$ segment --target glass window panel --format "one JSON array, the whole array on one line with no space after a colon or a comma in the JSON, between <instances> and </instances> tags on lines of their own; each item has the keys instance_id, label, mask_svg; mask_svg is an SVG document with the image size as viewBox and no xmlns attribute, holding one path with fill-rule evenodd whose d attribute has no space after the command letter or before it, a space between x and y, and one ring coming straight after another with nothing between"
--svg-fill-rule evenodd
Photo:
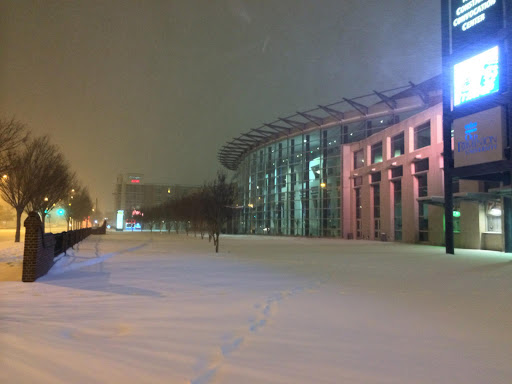
<instances>
[{"instance_id":1,"label":"glass window panel","mask_svg":"<svg viewBox=\"0 0 512 384\"><path fill-rule=\"evenodd\" d=\"M426 123L414 128L414 148L417 149L425 147L430 145L431 141L430 132L430 121Z\"/></svg>"},{"instance_id":2,"label":"glass window panel","mask_svg":"<svg viewBox=\"0 0 512 384\"><path fill-rule=\"evenodd\" d=\"M380 142L371 146L371 163L373 164L375 163L379 163L383 161L382 142Z\"/></svg>"},{"instance_id":3,"label":"glass window panel","mask_svg":"<svg viewBox=\"0 0 512 384\"><path fill-rule=\"evenodd\" d=\"M502 233L502 208L501 203L497 202L487 203L486 216L486 228L488 232L493 232Z\"/></svg>"},{"instance_id":4,"label":"glass window panel","mask_svg":"<svg viewBox=\"0 0 512 384\"><path fill-rule=\"evenodd\" d=\"M391 157L396 157L401 155L404 154L404 147L405 149L404 142L404 132L401 132L401 133L391 138Z\"/></svg>"},{"instance_id":5,"label":"glass window panel","mask_svg":"<svg viewBox=\"0 0 512 384\"><path fill-rule=\"evenodd\" d=\"M362 167L365 165L364 162L364 150L361 150L354 152L354 169L357 169Z\"/></svg>"},{"instance_id":6,"label":"glass window panel","mask_svg":"<svg viewBox=\"0 0 512 384\"><path fill-rule=\"evenodd\" d=\"M417 175L418 187L418 197L423 197L428 196L428 189L427 176L425 173L424 175L418 176Z\"/></svg>"},{"instance_id":7,"label":"glass window panel","mask_svg":"<svg viewBox=\"0 0 512 384\"><path fill-rule=\"evenodd\" d=\"M418 161L414 164L415 172L416 173L428 170L429 168L429 160L430 159L426 158L419 161Z\"/></svg>"},{"instance_id":8,"label":"glass window panel","mask_svg":"<svg viewBox=\"0 0 512 384\"><path fill-rule=\"evenodd\" d=\"M394 178L403 176L403 166L399 166L391 169L391 178Z\"/></svg>"}]
</instances>

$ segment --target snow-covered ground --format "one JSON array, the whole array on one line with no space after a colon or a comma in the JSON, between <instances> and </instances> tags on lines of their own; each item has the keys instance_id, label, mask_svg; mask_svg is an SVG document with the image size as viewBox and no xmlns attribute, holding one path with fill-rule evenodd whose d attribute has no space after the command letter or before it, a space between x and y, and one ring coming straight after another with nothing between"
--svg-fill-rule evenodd
<instances>
[{"instance_id":1,"label":"snow-covered ground","mask_svg":"<svg viewBox=\"0 0 512 384\"><path fill-rule=\"evenodd\" d=\"M512 380L512 256L501 253L461 250L454 256L445 255L441 247L358 241L238 236L221 236L220 254L213 253L213 245L198 238L155 233L110 233L104 236L92 236L56 264L49 274L34 283L0 282L0 383L193 383L385 383L466 384L475 383L510 384Z\"/></svg>"},{"instance_id":2,"label":"snow-covered ground","mask_svg":"<svg viewBox=\"0 0 512 384\"><path fill-rule=\"evenodd\" d=\"M5 229L0 229L0 281L21 281L24 244L24 231L22 232L23 236L21 236L22 242L18 243L14 243L15 230Z\"/></svg>"}]
</instances>

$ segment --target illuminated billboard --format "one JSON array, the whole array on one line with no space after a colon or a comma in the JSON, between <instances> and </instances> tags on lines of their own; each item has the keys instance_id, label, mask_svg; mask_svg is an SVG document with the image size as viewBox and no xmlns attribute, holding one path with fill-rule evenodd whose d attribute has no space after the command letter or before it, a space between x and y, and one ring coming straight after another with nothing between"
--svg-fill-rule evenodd
<instances>
[{"instance_id":1,"label":"illuminated billboard","mask_svg":"<svg viewBox=\"0 0 512 384\"><path fill-rule=\"evenodd\" d=\"M464 103L499 91L500 82L499 69L499 47L496 46L454 65L453 82L453 102L454 106L458 106Z\"/></svg>"},{"instance_id":2,"label":"illuminated billboard","mask_svg":"<svg viewBox=\"0 0 512 384\"><path fill-rule=\"evenodd\" d=\"M118 231L122 231L124 227L124 210L118 210L117 212L116 223L116 227Z\"/></svg>"}]
</instances>

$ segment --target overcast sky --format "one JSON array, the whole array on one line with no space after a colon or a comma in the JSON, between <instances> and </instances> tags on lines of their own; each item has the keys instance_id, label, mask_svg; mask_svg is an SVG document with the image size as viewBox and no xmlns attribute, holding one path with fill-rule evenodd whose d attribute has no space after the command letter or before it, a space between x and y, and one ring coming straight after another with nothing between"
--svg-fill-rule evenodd
<instances>
[{"instance_id":1,"label":"overcast sky","mask_svg":"<svg viewBox=\"0 0 512 384\"><path fill-rule=\"evenodd\" d=\"M220 167L217 158L218 149L231 138L281 116L370 92L405 85L409 81L420 82L441 73L440 2L429 0L186 0L149 1L116 0L50 1L0 0L0 116L16 118L26 123L35 134L49 134L60 147L83 183L88 185L93 199L98 197L101 210L112 209L112 193L116 175L122 172L139 172L145 174L145 181L198 185L212 178Z\"/></svg>"}]
</instances>

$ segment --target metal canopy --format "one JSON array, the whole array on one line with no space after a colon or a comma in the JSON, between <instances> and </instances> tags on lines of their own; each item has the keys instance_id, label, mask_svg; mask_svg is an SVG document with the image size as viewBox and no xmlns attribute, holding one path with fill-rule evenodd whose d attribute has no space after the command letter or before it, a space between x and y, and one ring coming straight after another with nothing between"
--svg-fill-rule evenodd
<instances>
[{"instance_id":1,"label":"metal canopy","mask_svg":"<svg viewBox=\"0 0 512 384\"><path fill-rule=\"evenodd\" d=\"M291 127L300 129L301 131L305 129L306 125L305 123L299 122L286 118L279 118L279 120L291 126Z\"/></svg>"},{"instance_id":2,"label":"metal canopy","mask_svg":"<svg viewBox=\"0 0 512 384\"><path fill-rule=\"evenodd\" d=\"M387 106L393 110L395 110L397 106L396 100L393 99L379 92L374 90L374 92Z\"/></svg>"},{"instance_id":3,"label":"metal canopy","mask_svg":"<svg viewBox=\"0 0 512 384\"><path fill-rule=\"evenodd\" d=\"M238 137L240 138L234 138L234 140L244 143L251 144L251 145L260 141L251 138L247 138L249 139Z\"/></svg>"},{"instance_id":4,"label":"metal canopy","mask_svg":"<svg viewBox=\"0 0 512 384\"><path fill-rule=\"evenodd\" d=\"M496 193L474 192L462 192L460 193L454 193L453 198L455 202L466 201L479 202L500 201L501 195ZM417 198L417 201L426 203L430 205L440 206L444 206L445 202L444 196L426 196Z\"/></svg>"},{"instance_id":5,"label":"metal canopy","mask_svg":"<svg viewBox=\"0 0 512 384\"><path fill-rule=\"evenodd\" d=\"M266 131L261 128L256 128L258 129L253 129L253 131L257 132L267 137L273 137L277 134L273 132L270 132Z\"/></svg>"},{"instance_id":6,"label":"metal canopy","mask_svg":"<svg viewBox=\"0 0 512 384\"><path fill-rule=\"evenodd\" d=\"M284 131L285 132L290 133L291 129L292 128L286 127L284 127L273 124L263 124L267 127L276 131L280 132Z\"/></svg>"},{"instance_id":7,"label":"metal canopy","mask_svg":"<svg viewBox=\"0 0 512 384\"><path fill-rule=\"evenodd\" d=\"M428 104L429 102L429 98L427 94L420 89L413 82L409 81L409 83L411 87L411 92L415 93L416 95L420 97L424 104Z\"/></svg>"},{"instance_id":8,"label":"metal canopy","mask_svg":"<svg viewBox=\"0 0 512 384\"><path fill-rule=\"evenodd\" d=\"M246 134L242 134L242 136L252 138L258 140L262 140L260 139L267 137L265 136L260 134L256 135L251 133L244 133Z\"/></svg>"},{"instance_id":9,"label":"metal canopy","mask_svg":"<svg viewBox=\"0 0 512 384\"><path fill-rule=\"evenodd\" d=\"M298 112L296 113L303 117L307 120L318 126L321 126L323 123L323 119L305 112Z\"/></svg>"},{"instance_id":10,"label":"metal canopy","mask_svg":"<svg viewBox=\"0 0 512 384\"><path fill-rule=\"evenodd\" d=\"M416 96L420 97L424 105L429 103L428 91L433 88L432 84L436 77L418 85L409 82L408 85L382 91L374 91L369 94L350 99L346 98L338 102L326 105L318 105L317 108L285 117L280 117L275 121L250 130L226 143L219 151L219 158L222 165L231 170L236 170L242 159L253 150L283 138L296 136L307 130L312 130L337 124L353 123L358 121L363 122L374 116L379 117L396 114L397 100ZM400 111L417 108L416 104L410 103L409 107L400 107ZM378 112L372 112L372 106L378 106Z\"/></svg>"},{"instance_id":11,"label":"metal canopy","mask_svg":"<svg viewBox=\"0 0 512 384\"><path fill-rule=\"evenodd\" d=\"M357 102L353 100L350 100L346 98L343 99L348 103L355 109L360 112L363 116L367 116L369 111L369 109L367 106Z\"/></svg>"},{"instance_id":12,"label":"metal canopy","mask_svg":"<svg viewBox=\"0 0 512 384\"><path fill-rule=\"evenodd\" d=\"M232 141L227 144L232 144L236 147L239 148L243 148L252 147L252 144L245 143L241 142Z\"/></svg>"},{"instance_id":13,"label":"metal canopy","mask_svg":"<svg viewBox=\"0 0 512 384\"><path fill-rule=\"evenodd\" d=\"M326 106L318 105L318 107L327 113L331 116L335 118L340 121L342 121L344 118L344 113L342 112Z\"/></svg>"}]
</instances>

